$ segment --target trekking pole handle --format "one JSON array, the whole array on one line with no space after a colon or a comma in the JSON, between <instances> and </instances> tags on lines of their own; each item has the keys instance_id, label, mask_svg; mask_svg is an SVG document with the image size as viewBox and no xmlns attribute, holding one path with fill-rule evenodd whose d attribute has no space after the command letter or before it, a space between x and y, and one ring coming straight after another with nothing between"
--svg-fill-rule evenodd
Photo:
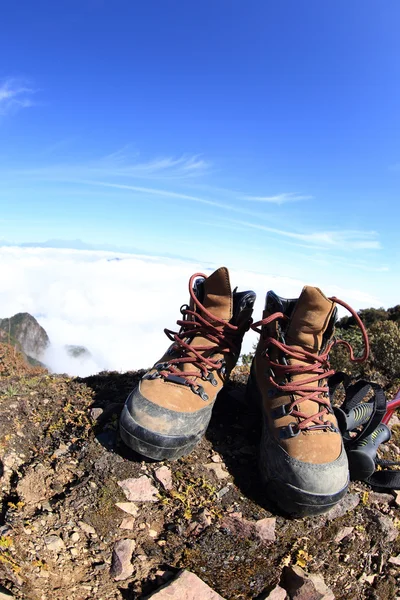
<instances>
[{"instance_id":1,"label":"trekking pole handle","mask_svg":"<svg viewBox=\"0 0 400 600\"><path fill-rule=\"evenodd\" d=\"M359 442L355 442L354 446L348 450L348 456L351 479L364 480L372 475L376 469L375 461L379 445L389 440L391 436L391 431L385 424L381 423L371 434Z\"/></svg>"},{"instance_id":2,"label":"trekking pole handle","mask_svg":"<svg viewBox=\"0 0 400 600\"><path fill-rule=\"evenodd\" d=\"M375 458L379 445L386 442L390 439L391 435L391 431L385 424L381 423L372 433L358 443L355 444L355 449L359 451L360 450L369 454L371 458Z\"/></svg>"},{"instance_id":3,"label":"trekking pole handle","mask_svg":"<svg viewBox=\"0 0 400 600\"><path fill-rule=\"evenodd\" d=\"M347 413L337 407L334 408L335 415L337 419L339 428L342 434L352 431L368 422L374 410L373 403L359 403Z\"/></svg>"},{"instance_id":4,"label":"trekking pole handle","mask_svg":"<svg viewBox=\"0 0 400 600\"><path fill-rule=\"evenodd\" d=\"M351 431L364 424L368 422L370 418L374 411L374 407L372 403L361 403L351 409L347 415L347 430Z\"/></svg>"}]
</instances>

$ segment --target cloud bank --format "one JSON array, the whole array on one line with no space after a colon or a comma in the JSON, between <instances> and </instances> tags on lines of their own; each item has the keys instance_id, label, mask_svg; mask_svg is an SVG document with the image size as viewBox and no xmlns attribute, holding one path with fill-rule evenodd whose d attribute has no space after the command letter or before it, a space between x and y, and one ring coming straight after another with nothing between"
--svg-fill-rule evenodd
<instances>
[{"instance_id":1,"label":"cloud bank","mask_svg":"<svg viewBox=\"0 0 400 600\"><path fill-rule=\"evenodd\" d=\"M172 259L106 252L43 248L0 247L2 274L0 281L0 317L9 317L18 312L28 312L34 315L47 332L52 343L43 361L54 371L84 376L104 369L123 371L150 367L161 356L170 343L162 331L166 327L175 329L180 306L188 301L188 279L195 272L211 273L218 265L204 265ZM232 288L238 286L239 290L252 289L258 294L254 317L260 320L266 291L272 289L284 297L298 297L305 282L299 280L242 270L230 270ZM354 290L344 290L333 286L324 293L341 297L357 308L380 304L379 300L373 296ZM65 350L65 345L83 345L90 351L90 357L71 358ZM249 351L256 340L256 334L251 332L245 336L243 352Z\"/></svg>"}]
</instances>

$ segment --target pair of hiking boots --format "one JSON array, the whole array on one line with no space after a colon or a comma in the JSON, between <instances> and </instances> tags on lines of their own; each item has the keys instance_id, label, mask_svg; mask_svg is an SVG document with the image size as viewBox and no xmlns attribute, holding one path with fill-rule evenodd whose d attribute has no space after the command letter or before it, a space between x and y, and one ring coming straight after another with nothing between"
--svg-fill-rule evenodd
<instances>
[{"instance_id":1,"label":"pair of hiking boots","mask_svg":"<svg viewBox=\"0 0 400 600\"><path fill-rule=\"evenodd\" d=\"M128 446L145 457L157 460L176 459L190 453L206 431L217 394L226 382L240 355L243 336L250 327L260 334L259 342L252 362L247 391L249 400L256 402L262 413L262 431L259 465L267 496L284 511L292 515L303 516L321 513L329 509L345 495L349 481L348 462L342 439L330 402L326 378L333 374L328 361L329 352L335 343L345 343L353 361L365 360L368 354L368 337L358 315L345 303L335 298L327 298L318 288L306 286L298 299L284 299L268 291L262 320L253 324L251 319L256 295L253 291L240 292L231 290L228 269L221 267L209 276L197 273L189 279L190 304L181 306L182 318L177 321L179 332L166 329L165 333L172 343L162 358L144 375L139 384L128 396L120 420L121 437ZM365 349L363 358L355 358L351 347L345 342L334 340L333 335L338 303L347 308L355 318L363 333Z\"/></svg>"}]
</instances>

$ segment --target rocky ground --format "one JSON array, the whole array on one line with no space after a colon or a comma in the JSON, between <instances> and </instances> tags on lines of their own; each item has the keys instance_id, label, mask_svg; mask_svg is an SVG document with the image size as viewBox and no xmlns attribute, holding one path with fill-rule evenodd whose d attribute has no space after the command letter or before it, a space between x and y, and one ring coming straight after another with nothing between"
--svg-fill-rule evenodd
<instances>
[{"instance_id":1,"label":"rocky ground","mask_svg":"<svg viewBox=\"0 0 400 600\"><path fill-rule=\"evenodd\" d=\"M14 598L34 600L137 599L190 598L238 600L260 600L268 598L383 600L400 597L400 494L381 494L355 482L343 502L329 514L315 518L292 520L278 514L275 508L266 503L257 470L258 416L246 402L244 391L245 372L238 369L230 386L219 399L206 437L190 456L169 464L146 462L126 449L118 436L118 418L125 398L142 373L104 373L81 380L47 374L46 370L27 368L13 350L4 345L0 349L0 583ZM384 450L386 456L396 457L400 452L400 424L393 424L394 437ZM201 588L193 597L199 579L213 589ZM161 586L175 580L166 597Z\"/></svg>"}]
</instances>

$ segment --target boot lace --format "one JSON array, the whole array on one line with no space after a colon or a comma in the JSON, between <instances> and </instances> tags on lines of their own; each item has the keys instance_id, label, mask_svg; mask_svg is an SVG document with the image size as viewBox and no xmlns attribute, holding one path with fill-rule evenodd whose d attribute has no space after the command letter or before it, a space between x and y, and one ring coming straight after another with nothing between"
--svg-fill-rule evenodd
<instances>
[{"instance_id":1,"label":"boot lace","mask_svg":"<svg viewBox=\"0 0 400 600\"><path fill-rule=\"evenodd\" d=\"M155 366L156 372L155 377L160 376L169 381L180 383L190 386L192 390L203 398L208 399L201 385L195 387L194 380L198 378L209 381L216 386L218 381L213 377L212 370L225 372L225 363L224 359L212 360L210 355L212 351L222 354L231 353L238 353L239 349L235 337L239 327L218 318L205 308L195 295L193 288L193 284L196 278L200 277L206 280L207 276L201 273L196 273L189 279L189 293L192 301L197 310L193 310L187 305L183 305L180 310L183 318L176 321L180 328L179 333L169 329L164 329L165 334L174 343L170 349L170 351L181 353L178 358L172 358ZM211 343L193 347L190 343L194 337L201 337ZM183 372L180 367L188 362L194 366L193 370Z\"/></svg>"},{"instance_id":2,"label":"boot lace","mask_svg":"<svg viewBox=\"0 0 400 600\"><path fill-rule=\"evenodd\" d=\"M298 419L296 426L298 432L310 429L332 429L332 423L323 420L323 416L332 412L329 397L329 388L327 384L319 385L321 381L333 375L335 371L331 367L328 359L330 351L334 346L343 345L348 349L351 361L357 363L367 360L369 353L369 341L365 327L357 313L345 302L335 297L329 297L331 301L341 305L351 313L361 331L364 345L364 351L362 357L355 357L353 348L348 341L340 339L332 339L321 354L315 354L302 349L294 349L285 343L283 336L281 341L269 336L265 339L266 349L264 353L268 365L271 370L269 381L270 385L278 391L284 394L292 394L293 401L285 408L286 414L290 414ZM251 326L253 330L261 334L261 327L278 320L289 321L288 317L281 312L277 312L264 319L255 323ZM310 400L318 403L320 410L315 415L307 416L300 408L301 403ZM272 361L268 354L268 346L274 346L280 350L284 356L282 363ZM310 377L295 382L291 382L291 375L310 374ZM286 357L301 361L304 365L292 365L288 364Z\"/></svg>"}]
</instances>

